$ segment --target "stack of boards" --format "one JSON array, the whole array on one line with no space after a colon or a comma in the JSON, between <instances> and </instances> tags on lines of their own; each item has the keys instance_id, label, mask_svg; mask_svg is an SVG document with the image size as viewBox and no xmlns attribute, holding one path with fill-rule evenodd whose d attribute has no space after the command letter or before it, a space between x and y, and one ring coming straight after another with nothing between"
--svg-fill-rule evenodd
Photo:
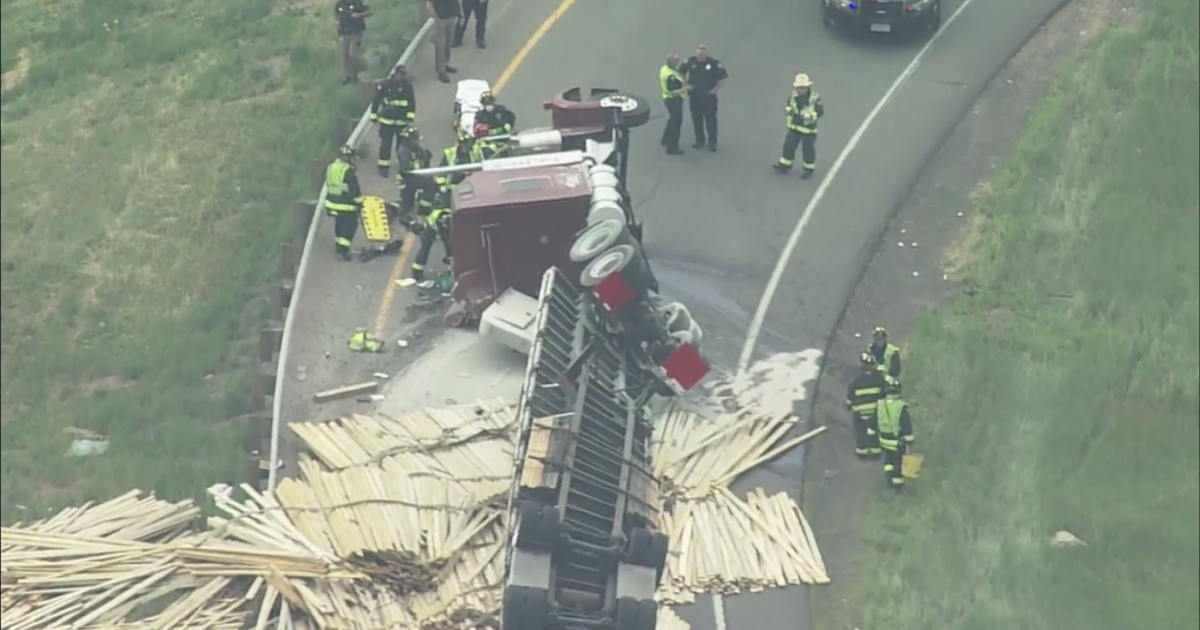
<instances>
[{"instance_id":1,"label":"stack of boards","mask_svg":"<svg viewBox=\"0 0 1200 630\"><path fill-rule=\"evenodd\" d=\"M312 455L301 458L299 478L282 480L274 492L264 494L242 485L243 501L215 492L211 499L222 516L207 518L207 528L196 530L202 511L191 502L169 503L133 491L106 503L67 509L47 520L4 528L0 550L3 578L2 626L6 630L161 630L190 629L357 630L376 628L407 630L497 629L507 527L505 504L510 486L516 418L512 406L501 403L422 411L400 419L358 415L330 422L291 425ZM665 604L685 604L702 592L751 592L774 586L829 581L806 519L791 498L755 491L742 501L728 489L735 478L818 433L789 439L796 419L745 411L713 418L673 411L657 422L652 449L655 472L673 509L661 521L671 540L671 553L660 599ZM659 630L688 630L687 624L665 605L660 611Z\"/></svg>"}]
</instances>

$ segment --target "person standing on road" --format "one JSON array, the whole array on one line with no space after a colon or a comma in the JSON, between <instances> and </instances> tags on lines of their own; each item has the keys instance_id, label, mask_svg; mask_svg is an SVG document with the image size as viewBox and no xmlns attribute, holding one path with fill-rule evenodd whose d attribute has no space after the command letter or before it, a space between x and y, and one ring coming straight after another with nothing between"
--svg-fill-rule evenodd
<instances>
[{"instance_id":1,"label":"person standing on road","mask_svg":"<svg viewBox=\"0 0 1200 630\"><path fill-rule=\"evenodd\" d=\"M398 149L402 137L416 121L416 99L412 84L407 78L405 65L397 65L386 80L378 84L371 106L371 120L378 124L380 140L377 161L377 167L380 175L386 177L389 171L392 157L393 145Z\"/></svg>"},{"instance_id":2,"label":"person standing on road","mask_svg":"<svg viewBox=\"0 0 1200 630\"><path fill-rule=\"evenodd\" d=\"M337 28L340 39L340 48L343 66L343 84L358 82L358 58L363 36L366 29L365 19L371 15L371 8L360 0L337 0L335 7L335 16Z\"/></svg>"},{"instance_id":3,"label":"person standing on road","mask_svg":"<svg viewBox=\"0 0 1200 630\"><path fill-rule=\"evenodd\" d=\"M817 137L817 123L825 111L820 96L812 87L811 77L804 73L795 75L793 86L794 90L785 109L787 130L781 158L774 166L775 170L782 173L788 173L793 167L797 146L801 148L802 179L808 179L813 176L816 166L816 156L815 145Z\"/></svg>"},{"instance_id":4,"label":"person standing on road","mask_svg":"<svg viewBox=\"0 0 1200 630\"><path fill-rule=\"evenodd\" d=\"M680 72L680 57L676 54L672 54L667 57L665 64L659 69L659 79L661 95L668 114L668 119L660 143L669 155L680 155L684 152L679 146L683 116L683 104L687 87L683 76Z\"/></svg>"},{"instance_id":5,"label":"person standing on road","mask_svg":"<svg viewBox=\"0 0 1200 630\"><path fill-rule=\"evenodd\" d=\"M851 382L848 388L845 405L851 412L855 438L855 455L861 459L876 458L880 456L881 452L876 426L877 403L884 398L889 383L887 377L876 369L875 359L870 353L864 352L860 357L861 372Z\"/></svg>"},{"instance_id":6,"label":"person standing on road","mask_svg":"<svg viewBox=\"0 0 1200 630\"><path fill-rule=\"evenodd\" d=\"M689 87L690 111L695 133L695 141L694 148L700 149L706 146L713 152L717 151L718 133L718 93L728 77L727 71L720 61L708 55L706 46L700 45L684 65L682 71Z\"/></svg>"},{"instance_id":7,"label":"person standing on road","mask_svg":"<svg viewBox=\"0 0 1200 630\"><path fill-rule=\"evenodd\" d=\"M428 14L434 21L435 62L438 80L444 83L450 83L449 74L457 73L457 69L449 65L452 44L457 23L462 14L462 7L459 0L426 0L426 9Z\"/></svg>"},{"instance_id":8,"label":"person standing on road","mask_svg":"<svg viewBox=\"0 0 1200 630\"><path fill-rule=\"evenodd\" d=\"M415 223L420 232L420 245L411 267L411 277L418 281L424 280L425 269L434 243L441 240L445 254L443 264L450 264L452 255L450 240L450 188L442 187L437 190L430 207L419 207Z\"/></svg>"},{"instance_id":9,"label":"person standing on road","mask_svg":"<svg viewBox=\"0 0 1200 630\"><path fill-rule=\"evenodd\" d=\"M453 44L455 48L462 45L468 24L473 14L475 21L475 39L477 47L481 49L486 48L486 32L488 0L462 0L462 15L457 24Z\"/></svg>"},{"instance_id":10,"label":"person standing on road","mask_svg":"<svg viewBox=\"0 0 1200 630\"><path fill-rule=\"evenodd\" d=\"M879 441L883 456L885 477L890 487L896 490L901 490L905 482L902 467L904 455L915 441L911 418L907 403L901 399L901 385L893 380L888 387L885 398L877 403L876 415Z\"/></svg>"},{"instance_id":11,"label":"person standing on road","mask_svg":"<svg viewBox=\"0 0 1200 630\"><path fill-rule=\"evenodd\" d=\"M343 145L339 151L339 156L327 166L325 206L326 212L334 218L335 251L338 257L344 262L351 260L351 248L358 229L360 208L362 204L362 192L354 166L355 150L350 145Z\"/></svg>"},{"instance_id":12,"label":"person standing on road","mask_svg":"<svg viewBox=\"0 0 1200 630\"><path fill-rule=\"evenodd\" d=\"M869 349L870 354L874 357L878 370L893 379L899 379L902 367L899 347L889 343L886 327L878 326L874 328L872 343Z\"/></svg>"}]
</instances>

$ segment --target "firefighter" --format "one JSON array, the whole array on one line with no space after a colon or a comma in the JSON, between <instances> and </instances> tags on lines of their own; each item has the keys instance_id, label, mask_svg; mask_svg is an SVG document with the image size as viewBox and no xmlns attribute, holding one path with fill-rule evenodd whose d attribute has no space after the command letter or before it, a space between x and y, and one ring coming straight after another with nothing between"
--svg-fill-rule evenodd
<instances>
[{"instance_id":1,"label":"firefighter","mask_svg":"<svg viewBox=\"0 0 1200 630\"><path fill-rule=\"evenodd\" d=\"M808 179L813 176L816 166L816 154L817 124L824 112L823 104L820 96L812 87L812 82L808 74L801 73L794 76L794 91L785 108L787 130L781 158L774 166L775 170L782 173L788 173L793 167L797 145L801 148L802 179Z\"/></svg>"},{"instance_id":2,"label":"firefighter","mask_svg":"<svg viewBox=\"0 0 1200 630\"><path fill-rule=\"evenodd\" d=\"M516 122L516 115L506 107L497 103L495 95L491 91L486 91L480 96L481 109L475 116L476 122L487 126L491 135L506 135L512 133Z\"/></svg>"},{"instance_id":3,"label":"firefighter","mask_svg":"<svg viewBox=\"0 0 1200 630\"><path fill-rule=\"evenodd\" d=\"M343 261L349 261L351 257L351 246L359 226L359 213L362 202L362 192L356 173L354 164L355 152L351 146L345 145L340 148L338 157L327 166L325 208L327 213L334 218L334 230L337 256Z\"/></svg>"},{"instance_id":4,"label":"firefighter","mask_svg":"<svg viewBox=\"0 0 1200 630\"><path fill-rule=\"evenodd\" d=\"M884 398L889 381L885 375L876 369L876 361L869 352L864 352L860 357L861 372L852 380L848 388L845 404L847 409L851 411L855 438L855 455L861 459L878 458L881 453L876 427L876 419L877 403Z\"/></svg>"},{"instance_id":5,"label":"firefighter","mask_svg":"<svg viewBox=\"0 0 1200 630\"><path fill-rule=\"evenodd\" d=\"M411 215L414 208L415 194L420 185L410 185L409 179L416 177L404 175L406 171L417 170L430 167L432 162L432 153L422 145L420 136L416 132L415 127L410 127L397 150L397 162L400 169L396 176L395 181L400 193L400 203L401 213L406 216Z\"/></svg>"},{"instance_id":6,"label":"firefighter","mask_svg":"<svg viewBox=\"0 0 1200 630\"><path fill-rule=\"evenodd\" d=\"M450 264L452 255L450 240L451 219L450 204L450 188L443 186L438 188L428 206L419 207L413 224L420 232L420 245L411 268L412 279L419 281L424 280L426 265L435 241L441 240L445 253L443 264Z\"/></svg>"},{"instance_id":7,"label":"firefighter","mask_svg":"<svg viewBox=\"0 0 1200 630\"><path fill-rule=\"evenodd\" d=\"M472 134L460 128L456 143L443 149L439 166L443 167L456 166L471 163L475 139ZM465 178L465 173L458 173L447 175L437 176L437 182L440 186L447 187L456 185Z\"/></svg>"},{"instance_id":8,"label":"firefighter","mask_svg":"<svg viewBox=\"0 0 1200 630\"><path fill-rule=\"evenodd\" d=\"M665 64L659 69L659 80L661 93L668 116L668 120L664 129L660 143L669 155L680 155L685 153L679 146L683 116L683 104L685 99L687 86L683 76L679 71L680 59L678 55L672 54L667 57Z\"/></svg>"},{"instance_id":9,"label":"firefighter","mask_svg":"<svg viewBox=\"0 0 1200 630\"><path fill-rule=\"evenodd\" d=\"M371 120L378 124L380 142L377 165L381 176L387 176L392 157L393 144L398 147L402 142L402 137L412 129L416 119L416 101L414 89L406 74L405 65L398 65L393 70L389 77L377 86L371 106Z\"/></svg>"},{"instance_id":10,"label":"firefighter","mask_svg":"<svg viewBox=\"0 0 1200 630\"><path fill-rule=\"evenodd\" d=\"M872 343L869 349L870 354L874 357L878 370L893 379L899 380L902 366L899 348L889 342L886 328L879 326L874 328Z\"/></svg>"},{"instance_id":11,"label":"firefighter","mask_svg":"<svg viewBox=\"0 0 1200 630\"><path fill-rule=\"evenodd\" d=\"M879 442L883 455L885 477L890 487L896 490L901 490L905 482L902 469L903 457L915 441L911 418L907 404L901 397L901 385L893 380L887 389L885 398L877 403L876 417L877 421Z\"/></svg>"}]
</instances>

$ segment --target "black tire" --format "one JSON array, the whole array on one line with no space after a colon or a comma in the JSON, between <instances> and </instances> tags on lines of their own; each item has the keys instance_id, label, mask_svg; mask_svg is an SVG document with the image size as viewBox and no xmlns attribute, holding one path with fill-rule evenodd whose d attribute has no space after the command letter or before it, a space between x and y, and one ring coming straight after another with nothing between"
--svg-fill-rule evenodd
<instances>
[{"instance_id":1,"label":"black tire","mask_svg":"<svg viewBox=\"0 0 1200 630\"><path fill-rule=\"evenodd\" d=\"M647 566L645 560L648 559L649 549L652 543L653 536L651 531L641 527L637 527L631 531L626 549L626 561L632 564L643 566Z\"/></svg>"},{"instance_id":2,"label":"black tire","mask_svg":"<svg viewBox=\"0 0 1200 630\"><path fill-rule=\"evenodd\" d=\"M639 630L638 625L640 621L641 600L637 600L629 597L625 597L617 599L615 610L615 630Z\"/></svg>"},{"instance_id":3,"label":"black tire","mask_svg":"<svg viewBox=\"0 0 1200 630\"><path fill-rule=\"evenodd\" d=\"M583 270L580 277L580 284L588 288L595 287L612 273L621 273L625 280L636 293L643 294L650 288L652 278L645 260L635 245L618 245L595 257Z\"/></svg>"},{"instance_id":4,"label":"black tire","mask_svg":"<svg viewBox=\"0 0 1200 630\"><path fill-rule=\"evenodd\" d=\"M524 549L551 550L557 545L559 534L559 525L557 512L552 508L527 500L518 502L517 511L517 524L516 547Z\"/></svg>"},{"instance_id":5,"label":"black tire","mask_svg":"<svg viewBox=\"0 0 1200 630\"><path fill-rule=\"evenodd\" d=\"M569 256L572 261L578 263L586 263L592 261L603 253L617 246L630 244L635 241L623 222L615 218L611 218L591 224L578 236L569 251Z\"/></svg>"},{"instance_id":6,"label":"black tire","mask_svg":"<svg viewBox=\"0 0 1200 630\"><path fill-rule=\"evenodd\" d=\"M638 607L637 630L656 630L657 625L658 603L653 600L641 600Z\"/></svg>"},{"instance_id":7,"label":"black tire","mask_svg":"<svg viewBox=\"0 0 1200 630\"><path fill-rule=\"evenodd\" d=\"M643 240L643 223L638 222L631 225L629 229L631 234L636 241L641 244Z\"/></svg>"},{"instance_id":8,"label":"black tire","mask_svg":"<svg viewBox=\"0 0 1200 630\"><path fill-rule=\"evenodd\" d=\"M506 630L537 630L545 627L545 620L548 609L548 589L524 586L507 586L504 591L501 616L501 629Z\"/></svg>"},{"instance_id":9,"label":"black tire","mask_svg":"<svg viewBox=\"0 0 1200 630\"><path fill-rule=\"evenodd\" d=\"M621 120L621 126L626 129L636 128L645 125L650 119L650 108L649 103L646 99L630 94L618 93L604 96L600 98L600 104L606 106L617 105L622 109Z\"/></svg>"}]
</instances>

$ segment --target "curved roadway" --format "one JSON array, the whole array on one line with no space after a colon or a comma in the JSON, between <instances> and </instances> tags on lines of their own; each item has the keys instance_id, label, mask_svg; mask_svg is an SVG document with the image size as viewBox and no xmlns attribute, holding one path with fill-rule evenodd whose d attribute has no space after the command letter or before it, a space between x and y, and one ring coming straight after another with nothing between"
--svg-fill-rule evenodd
<instances>
[{"instance_id":1,"label":"curved roadway","mask_svg":"<svg viewBox=\"0 0 1200 630\"><path fill-rule=\"evenodd\" d=\"M522 128L548 124L541 102L566 86L615 87L651 99L656 117L631 142L631 187L637 213L646 223L646 246L666 291L689 303L706 328L706 351L722 368L735 369L766 288L773 284L753 356L824 348L874 246L920 168L989 79L1060 4L1060 0L943 0L944 21L962 9L925 51L917 67L909 66L926 42L840 36L820 24L819 0L577 0L564 10L557 0L493 0L489 50L468 47L454 51L460 76L496 81L504 74L500 99L518 113ZM345 336L356 326L366 325L391 338L414 329L404 295L387 290L394 280L392 261L339 265L333 261L329 226L322 226L301 302L285 393L285 419L291 421L347 411L352 402L314 409L308 401L312 391L368 378L372 370L401 371L395 355L342 360ZM692 151L681 157L665 156L657 145L664 114L657 97L656 72L668 53L688 54L701 42L727 66L731 76L720 98L720 152ZM808 181L774 174L769 167L778 158L783 136L783 107L794 73L810 73L828 108L821 125L818 178ZM805 599L789 589L728 598L715 607L707 598L682 612L696 630L789 630L803 624ZM431 60L427 50L410 66L417 83L423 133L436 151L451 140L447 127L452 89L429 80ZM744 483L774 491L799 491L802 473L800 452L782 458ZM374 176L370 161L363 161L367 190L392 197L394 187ZM796 245L774 283L769 282L790 239ZM798 237L797 224L819 188L822 193ZM850 142L855 146L831 179L830 168ZM300 383L290 375L304 364L309 378ZM684 124L684 147L691 144L690 119ZM890 87L907 70L906 78L895 90ZM808 405L795 410L807 419ZM870 115L872 123L857 133Z\"/></svg>"}]
</instances>

